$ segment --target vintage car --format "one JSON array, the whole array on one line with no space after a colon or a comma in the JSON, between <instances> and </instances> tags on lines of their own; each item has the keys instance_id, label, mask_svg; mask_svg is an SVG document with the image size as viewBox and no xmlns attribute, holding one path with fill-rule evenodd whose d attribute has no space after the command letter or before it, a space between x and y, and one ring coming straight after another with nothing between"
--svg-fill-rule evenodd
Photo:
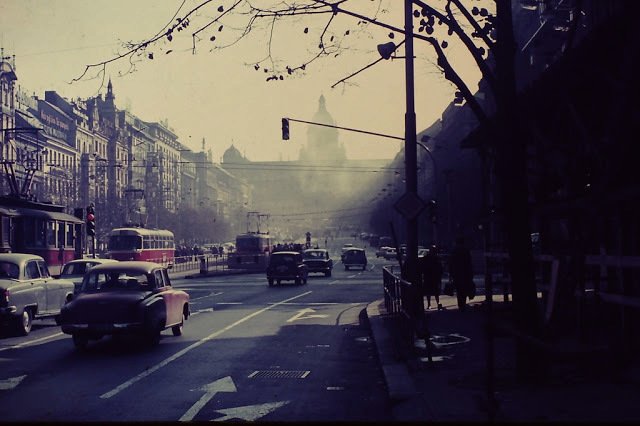
<instances>
[{"instance_id":1,"label":"vintage car","mask_svg":"<svg viewBox=\"0 0 640 426\"><path fill-rule=\"evenodd\" d=\"M62 279L56 279L52 277L43 258L33 254L3 253L0 257L0 324L12 326L17 333L25 336L30 333L33 319L55 316L60 313L62 306L72 297L74 290L73 281Z\"/></svg>"},{"instance_id":2,"label":"vintage car","mask_svg":"<svg viewBox=\"0 0 640 426\"><path fill-rule=\"evenodd\" d=\"M383 247L379 247L376 251L376 258L383 257L389 248L392 248L388 246L381 246Z\"/></svg>"},{"instance_id":3,"label":"vintage car","mask_svg":"<svg viewBox=\"0 0 640 426\"><path fill-rule=\"evenodd\" d=\"M69 262L64 265L59 276L61 278L70 280L74 283L76 292L80 289L83 278L86 272L96 265L113 262L117 262L117 260L112 259L90 258L86 258L82 259L76 259Z\"/></svg>"},{"instance_id":4,"label":"vintage car","mask_svg":"<svg viewBox=\"0 0 640 426\"><path fill-rule=\"evenodd\" d=\"M273 286L274 282L279 285L283 281L294 281L296 285L306 284L308 275L308 266L304 264L302 253L291 251L280 251L272 253L269 257L269 263L266 272L269 286Z\"/></svg>"},{"instance_id":5,"label":"vintage car","mask_svg":"<svg viewBox=\"0 0 640 426\"><path fill-rule=\"evenodd\" d=\"M367 262L366 253L364 249L360 248L352 248L344 252L342 262L346 271L353 267L357 267L362 269L364 271L366 268Z\"/></svg>"},{"instance_id":6,"label":"vintage car","mask_svg":"<svg viewBox=\"0 0 640 426\"><path fill-rule=\"evenodd\" d=\"M172 288L166 267L152 262L138 261L122 261L101 264L93 267L85 275L79 292L73 296L73 300L66 304L56 319L63 332L72 336L74 344L79 350L85 348L90 340L96 340L108 335L116 335L127 334L142 337L148 344L158 344L162 330L170 328L174 336L181 336L184 322L190 316L189 296L186 292Z\"/></svg>"},{"instance_id":7,"label":"vintage car","mask_svg":"<svg viewBox=\"0 0 640 426\"><path fill-rule=\"evenodd\" d=\"M308 268L308 273L324 273L325 276L330 277L332 273L333 265L333 260L330 258L328 250L324 249L308 249L303 252L303 262Z\"/></svg>"},{"instance_id":8,"label":"vintage car","mask_svg":"<svg viewBox=\"0 0 640 426\"><path fill-rule=\"evenodd\" d=\"M387 260L396 260L398 256L397 251L397 249L392 247L389 247L383 255L383 257Z\"/></svg>"}]
</instances>

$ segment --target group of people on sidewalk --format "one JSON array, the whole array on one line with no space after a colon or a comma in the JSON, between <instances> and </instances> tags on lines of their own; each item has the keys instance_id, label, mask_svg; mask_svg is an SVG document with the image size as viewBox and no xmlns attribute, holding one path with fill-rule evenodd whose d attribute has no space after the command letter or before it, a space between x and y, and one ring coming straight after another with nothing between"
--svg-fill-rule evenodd
<instances>
[{"instance_id":1,"label":"group of people on sidewalk","mask_svg":"<svg viewBox=\"0 0 640 426\"><path fill-rule=\"evenodd\" d=\"M450 295L455 291L459 310L465 310L468 298L471 299L475 296L475 285L473 281L472 261L469 249L465 247L463 237L458 237L455 246L450 254L448 263L449 273L449 282L445 284L445 294ZM443 309L440 300L440 295L442 287L443 267L438 254L438 250L437 246L433 245L425 256L419 258L418 267L423 295L427 297L427 309L431 309L431 298L435 298L435 303L438 310Z\"/></svg>"}]
</instances>

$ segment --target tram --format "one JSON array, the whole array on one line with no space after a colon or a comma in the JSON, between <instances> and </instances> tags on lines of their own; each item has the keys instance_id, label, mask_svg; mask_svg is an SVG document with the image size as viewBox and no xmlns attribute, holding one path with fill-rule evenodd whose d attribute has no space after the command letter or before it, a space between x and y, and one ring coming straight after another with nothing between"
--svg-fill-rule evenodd
<instances>
[{"instance_id":1,"label":"tram","mask_svg":"<svg viewBox=\"0 0 640 426\"><path fill-rule=\"evenodd\" d=\"M266 271L268 260L271 250L271 240L269 234L253 233L240 234L236 236L236 248L234 252L228 254L228 269L244 269L258 271Z\"/></svg>"},{"instance_id":2,"label":"tram","mask_svg":"<svg viewBox=\"0 0 640 426\"><path fill-rule=\"evenodd\" d=\"M150 261L166 265L173 264L175 255L175 246L174 235L170 230L154 229L135 227L114 228L109 234L107 250L108 250L108 257L117 260L131 260Z\"/></svg>"},{"instance_id":3,"label":"tram","mask_svg":"<svg viewBox=\"0 0 640 426\"><path fill-rule=\"evenodd\" d=\"M82 238L82 219L64 212L64 206L38 202L10 196L0 196L0 252L10 252L34 254L43 257L49 267L58 267L71 260L82 257L82 250L79 242Z\"/></svg>"}]
</instances>

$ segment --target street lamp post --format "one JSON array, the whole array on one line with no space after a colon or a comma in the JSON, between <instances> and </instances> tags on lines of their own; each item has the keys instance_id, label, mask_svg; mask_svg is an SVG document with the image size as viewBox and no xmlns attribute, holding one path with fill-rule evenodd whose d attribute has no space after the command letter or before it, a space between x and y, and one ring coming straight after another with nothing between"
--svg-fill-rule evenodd
<instances>
[{"instance_id":1,"label":"street lamp post","mask_svg":"<svg viewBox=\"0 0 640 426\"><path fill-rule=\"evenodd\" d=\"M413 0L404 0L405 49L405 73L406 95L405 130L405 171L406 193L417 198L417 142L414 85L414 56L413 33ZM418 277L418 255L418 222L417 215L413 215L406 218L407 240L407 257L405 265L405 278L414 285L416 290L415 298L414 317L416 321L416 331L421 334L426 331L422 290Z\"/></svg>"}]
</instances>

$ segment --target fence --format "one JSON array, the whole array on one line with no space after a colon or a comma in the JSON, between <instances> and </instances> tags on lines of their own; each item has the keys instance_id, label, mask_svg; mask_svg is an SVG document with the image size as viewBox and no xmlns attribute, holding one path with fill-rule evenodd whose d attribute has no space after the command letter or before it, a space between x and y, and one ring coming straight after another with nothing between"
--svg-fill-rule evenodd
<instances>
[{"instance_id":1,"label":"fence","mask_svg":"<svg viewBox=\"0 0 640 426\"><path fill-rule=\"evenodd\" d=\"M171 263L171 272L174 273L184 272L197 270L202 271L222 271L228 269L228 262L227 255L203 255L183 256L175 257L173 261L160 259L152 259L151 261L167 266Z\"/></svg>"},{"instance_id":2,"label":"fence","mask_svg":"<svg viewBox=\"0 0 640 426\"><path fill-rule=\"evenodd\" d=\"M416 286L395 274L394 266L385 266L383 269L383 283L385 307L388 314L394 315L398 319L399 325L398 329L401 333L400 338L412 346L416 330L419 318L416 318L417 288Z\"/></svg>"}]
</instances>

